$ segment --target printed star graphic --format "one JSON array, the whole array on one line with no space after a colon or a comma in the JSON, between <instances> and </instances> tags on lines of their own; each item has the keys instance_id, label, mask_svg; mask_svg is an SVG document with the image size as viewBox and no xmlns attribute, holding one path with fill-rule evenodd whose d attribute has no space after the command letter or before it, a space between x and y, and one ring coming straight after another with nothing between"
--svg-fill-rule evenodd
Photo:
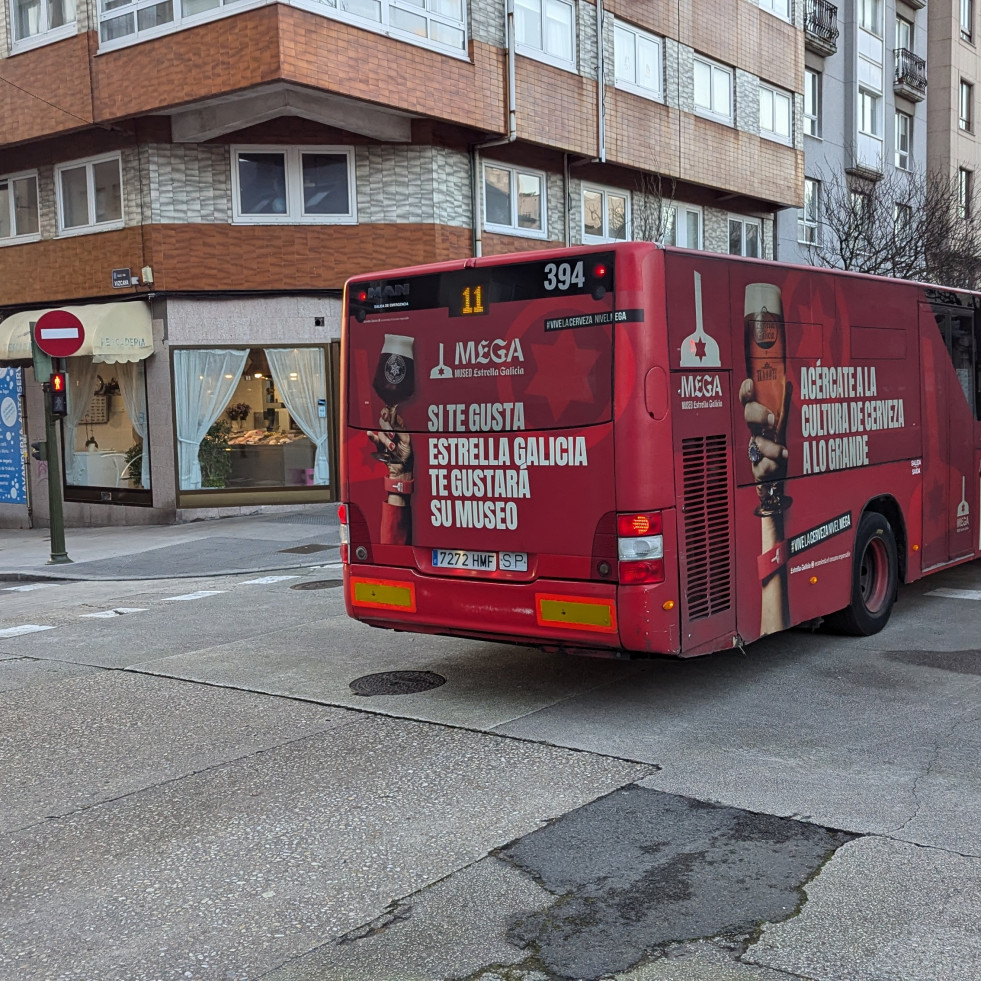
<instances>
[{"instance_id":1,"label":"printed star graphic","mask_svg":"<svg viewBox=\"0 0 981 981\"><path fill-rule=\"evenodd\" d=\"M565 413L572 402L591 403L594 399L590 378L600 357L600 351L585 349L577 345L573 331L568 331L551 345L531 344L535 364L546 369L538 373L525 390L528 395L543 396L548 402L552 417L558 422Z\"/></svg>"},{"instance_id":2,"label":"printed star graphic","mask_svg":"<svg viewBox=\"0 0 981 981\"><path fill-rule=\"evenodd\" d=\"M706 346L705 341L699 340L694 343L695 355L698 359L700 361L706 357Z\"/></svg>"}]
</instances>

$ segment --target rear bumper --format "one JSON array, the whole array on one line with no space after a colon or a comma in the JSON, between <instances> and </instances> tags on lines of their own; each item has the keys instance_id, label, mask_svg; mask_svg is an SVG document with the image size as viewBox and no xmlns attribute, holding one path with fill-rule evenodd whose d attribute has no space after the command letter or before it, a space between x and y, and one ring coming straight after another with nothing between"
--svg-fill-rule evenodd
<instances>
[{"instance_id":1,"label":"rear bumper","mask_svg":"<svg viewBox=\"0 0 981 981\"><path fill-rule=\"evenodd\" d=\"M620 587L612 583L574 582L541 579L528 583L502 582L472 578L428 576L409 569L357 564L344 567L344 583L346 608L350 617L375 626L413 632L451 635L545 647L564 647L595 651L678 654L677 614L663 612L660 594L667 587L660 585Z\"/></svg>"}]
</instances>

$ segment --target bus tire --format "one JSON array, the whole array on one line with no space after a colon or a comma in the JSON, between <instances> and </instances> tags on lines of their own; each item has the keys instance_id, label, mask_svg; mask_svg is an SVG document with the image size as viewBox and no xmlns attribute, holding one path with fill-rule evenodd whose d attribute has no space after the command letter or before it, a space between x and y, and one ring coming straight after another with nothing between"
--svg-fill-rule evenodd
<instances>
[{"instance_id":1,"label":"bus tire","mask_svg":"<svg viewBox=\"0 0 981 981\"><path fill-rule=\"evenodd\" d=\"M850 605L826 618L828 626L839 632L857 636L868 636L878 633L888 622L898 589L898 556L894 533L887 519L877 512L866 512L861 519L855 541Z\"/></svg>"}]
</instances>

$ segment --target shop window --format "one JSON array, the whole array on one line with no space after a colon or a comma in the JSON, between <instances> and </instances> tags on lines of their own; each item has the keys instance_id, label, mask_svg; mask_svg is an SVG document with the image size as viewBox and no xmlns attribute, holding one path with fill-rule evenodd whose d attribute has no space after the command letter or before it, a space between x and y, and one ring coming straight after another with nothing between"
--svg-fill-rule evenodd
<instances>
[{"instance_id":1,"label":"shop window","mask_svg":"<svg viewBox=\"0 0 981 981\"><path fill-rule=\"evenodd\" d=\"M121 161L118 154L74 162L56 167L56 186L58 201L59 230L62 234L122 227Z\"/></svg>"},{"instance_id":2,"label":"shop window","mask_svg":"<svg viewBox=\"0 0 981 981\"><path fill-rule=\"evenodd\" d=\"M70 500L101 499L78 491L91 488L113 491L112 500L138 499L140 493L150 491L150 465L148 441L146 385L143 361L111 364L97 363L86 357L68 358L69 395L67 416L63 419L63 438L66 496Z\"/></svg>"},{"instance_id":3,"label":"shop window","mask_svg":"<svg viewBox=\"0 0 981 981\"><path fill-rule=\"evenodd\" d=\"M233 174L235 221L251 223L354 223L356 219L354 155L351 147L251 147L233 149Z\"/></svg>"},{"instance_id":4,"label":"shop window","mask_svg":"<svg viewBox=\"0 0 981 981\"><path fill-rule=\"evenodd\" d=\"M216 350L184 349L174 351L175 412L178 443L179 488L183 491L321 486L330 485L328 396L325 353L321 347Z\"/></svg>"},{"instance_id":5,"label":"shop window","mask_svg":"<svg viewBox=\"0 0 981 981\"><path fill-rule=\"evenodd\" d=\"M39 234L38 183L36 174L12 175L0 178L0 243L8 243L14 240L24 240L32 236L36 238Z\"/></svg>"}]
</instances>

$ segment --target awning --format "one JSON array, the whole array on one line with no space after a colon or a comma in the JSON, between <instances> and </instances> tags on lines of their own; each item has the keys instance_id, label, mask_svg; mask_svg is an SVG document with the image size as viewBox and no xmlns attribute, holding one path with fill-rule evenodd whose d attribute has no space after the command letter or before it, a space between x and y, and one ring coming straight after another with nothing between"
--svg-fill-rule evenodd
<instances>
[{"instance_id":1,"label":"awning","mask_svg":"<svg viewBox=\"0 0 981 981\"><path fill-rule=\"evenodd\" d=\"M82 346L75 356L90 357L97 363L135 362L147 358L153 351L152 326L149 304L144 301L115 302L82 306L69 306L57 308L74 314L83 324L85 336ZM0 322L0 363L32 360L31 337L31 323L37 321L48 310L34 310L13 313Z\"/></svg>"}]
</instances>

